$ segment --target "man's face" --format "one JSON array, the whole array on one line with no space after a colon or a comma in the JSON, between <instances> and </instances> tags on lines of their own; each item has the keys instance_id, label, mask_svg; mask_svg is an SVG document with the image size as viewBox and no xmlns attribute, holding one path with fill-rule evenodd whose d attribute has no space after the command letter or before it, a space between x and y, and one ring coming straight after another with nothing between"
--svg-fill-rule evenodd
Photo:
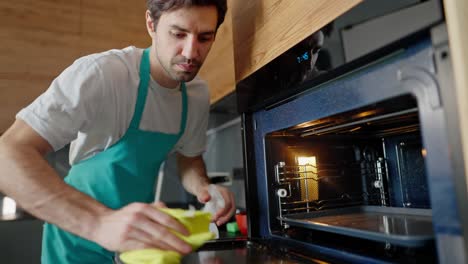
<instances>
[{"instance_id":1,"label":"man's face","mask_svg":"<svg viewBox=\"0 0 468 264\"><path fill-rule=\"evenodd\" d=\"M182 8L162 14L157 24L154 32L150 32L153 42L153 48L155 52L156 62L154 62L162 67L156 67L155 75L160 84L169 87L176 84L181 81L186 82L193 80L203 63L215 39L217 20L217 10L215 6L197 7Z\"/></svg>"}]
</instances>

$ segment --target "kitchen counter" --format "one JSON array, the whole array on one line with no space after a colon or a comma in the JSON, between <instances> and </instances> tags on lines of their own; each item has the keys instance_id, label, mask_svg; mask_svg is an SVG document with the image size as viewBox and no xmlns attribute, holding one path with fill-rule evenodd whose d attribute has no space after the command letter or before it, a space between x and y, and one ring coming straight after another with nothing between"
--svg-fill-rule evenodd
<instances>
[{"instance_id":1,"label":"kitchen counter","mask_svg":"<svg viewBox=\"0 0 468 264\"><path fill-rule=\"evenodd\" d=\"M209 241L197 251L183 257L181 264L239 264L278 263L284 264L313 263L329 263L320 259L297 255L280 248L273 248L261 243L248 241L246 237L238 237L224 238ZM124 264L118 261L117 264Z\"/></svg>"},{"instance_id":2,"label":"kitchen counter","mask_svg":"<svg viewBox=\"0 0 468 264\"><path fill-rule=\"evenodd\" d=\"M206 244L197 252L188 255L183 258L182 263L198 264L243 264L272 263L290 264L295 263L329 263L315 258L314 258L293 254L280 248L273 248L261 243L258 243L246 240L246 238L235 238L237 239L225 240L218 240Z\"/></svg>"}]
</instances>

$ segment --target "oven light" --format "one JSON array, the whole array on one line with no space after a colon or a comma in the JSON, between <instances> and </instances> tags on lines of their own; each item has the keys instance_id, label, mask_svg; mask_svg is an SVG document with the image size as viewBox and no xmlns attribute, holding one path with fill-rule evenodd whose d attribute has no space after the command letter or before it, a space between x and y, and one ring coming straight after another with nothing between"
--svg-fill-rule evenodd
<instances>
[{"instance_id":1,"label":"oven light","mask_svg":"<svg viewBox=\"0 0 468 264\"><path fill-rule=\"evenodd\" d=\"M425 148L424 147L421 151L422 156L425 157L426 157L427 153L427 152Z\"/></svg>"},{"instance_id":2,"label":"oven light","mask_svg":"<svg viewBox=\"0 0 468 264\"><path fill-rule=\"evenodd\" d=\"M300 155L297 159L297 163L299 167L299 177L301 178L300 182L301 192L301 197L303 201L311 201L318 200L318 173L316 161L316 157L314 156L306 157Z\"/></svg>"},{"instance_id":3,"label":"oven light","mask_svg":"<svg viewBox=\"0 0 468 264\"><path fill-rule=\"evenodd\" d=\"M316 166L316 157L314 156L310 157L297 157L298 165L303 166L308 166L306 165L312 166Z\"/></svg>"}]
</instances>

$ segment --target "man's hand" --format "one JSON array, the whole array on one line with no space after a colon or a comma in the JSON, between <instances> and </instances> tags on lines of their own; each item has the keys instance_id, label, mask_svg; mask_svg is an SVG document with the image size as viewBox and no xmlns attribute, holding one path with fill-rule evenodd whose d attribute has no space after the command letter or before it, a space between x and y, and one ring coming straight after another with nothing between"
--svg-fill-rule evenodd
<instances>
[{"instance_id":1,"label":"man's hand","mask_svg":"<svg viewBox=\"0 0 468 264\"><path fill-rule=\"evenodd\" d=\"M177 158L179 170L182 182L186 190L196 196L201 203L206 203L212 199L208 191L210 185L210 181L208 178L204 161L201 155L193 157L188 157L178 153ZM218 185L214 185L225 201L225 207L216 213L213 218L217 225L220 225L228 221L234 213L235 209L235 202L233 193L226 188Z\"/></svg>"},{"instance_id":2,"label":"man's hand","mask_svg":"<svg viewBox=\"0 0 468 264\"><path fill-rule=\"evenodd\" d=\"M225 187L217 185L214 185L219 192L223 198L225 202L225 208L221 209L213 216L213 220L218 226L223 224L227 222L231 218L234 213L236 208L235 206L235 202L233 193ZM209 186L210 185L206 185L198 192L197 197L200 203L206 203L211 200L211 197L208 190Z\"/></svg>"},{"instance_id":3,"label":"man's hand","mask_svg":"<svg viewBox=\"0 0 468 264\"><path fill-rule=\"evenodd\" d=\"M161 207L165 205L159 204L133 203L119 210L113 210L109 213L99 217L95 234L93 240L105 248L111 251L121 252L131 250L147 248L156 248L175 251L181 254L189 254L192 250L191 246L179 238L170 231L173 230L185 235L189 235L188 231L178 220L157 209Z\"/></svg>"}]
</instances>

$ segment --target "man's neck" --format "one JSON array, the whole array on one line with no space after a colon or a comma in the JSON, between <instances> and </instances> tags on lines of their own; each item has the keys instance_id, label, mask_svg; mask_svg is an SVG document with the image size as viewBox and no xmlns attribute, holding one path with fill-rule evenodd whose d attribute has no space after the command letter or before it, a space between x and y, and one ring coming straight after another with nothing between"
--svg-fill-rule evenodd
<instances>
[{"instance_id":1,"label":"man's neck","mask_svg":"<svg viewBox=\"0 0 468 264\"><path fill-rule=\"evenodd\" d=\"M168 78L168 74L162 66L156 56L156 52L154 47L151 47L150 52L150 72L151 76L160 86L171 89L178 88L180 84L180 82L176 81L169 77Z\"/></svg>"}]
</instances>

